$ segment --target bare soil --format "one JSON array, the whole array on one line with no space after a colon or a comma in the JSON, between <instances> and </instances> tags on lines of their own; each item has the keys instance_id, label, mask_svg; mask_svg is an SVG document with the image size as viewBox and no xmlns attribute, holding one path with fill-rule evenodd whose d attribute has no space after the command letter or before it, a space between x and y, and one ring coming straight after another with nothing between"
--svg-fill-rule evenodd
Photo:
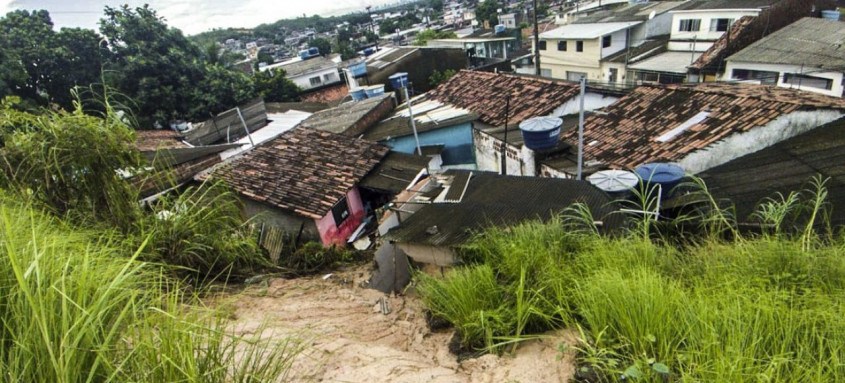
<instances>
[{"instance_id":1,"label":"bare soil","mask_svg":"<svg viewBox=\"0 0 845 383\"><path fill-rule=\"evenodd\" d=\"M244 291L214 299L215 304L230 310L233 328L239 334L254 334L264 327L266 336L295 338L304 341L305 351L297 357L289 377L291 381L302 382L568 382L574 375L572 352L560 353L557 345L572 342L572 335L565 332L551 333L541 339L523 342L514 353L501 356L487 355L458 362L456 356L449 352L448 346L453 330L433 332L429 330L421 303L414 295L385 297L391 312L386 315L381 312L379 301L385 294L361 287L369 276L369 268L361 266L334 273L328 280L321 276L291 279L271 279L261 284L248 287Z\"/></svg>"}]
</instances>

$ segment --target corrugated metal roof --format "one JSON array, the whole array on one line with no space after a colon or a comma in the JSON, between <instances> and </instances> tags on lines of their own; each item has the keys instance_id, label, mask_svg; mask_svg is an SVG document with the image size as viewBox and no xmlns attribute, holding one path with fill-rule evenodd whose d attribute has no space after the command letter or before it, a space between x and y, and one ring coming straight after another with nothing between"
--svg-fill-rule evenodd
<instances>
[{"instance_id":1,"label":"corrugated metal roof","mask_svg":"<svg viewBox=\"0 0 845 383\"><path fill-rule=\"evenodd\" d=\"M460 203L436 203L424 206L387 234L389 238L397 242L437 246L458 246L465 243L477 232L491 226L507 226L534 219L548 220L554 213L559 213L576 202L587 203L596 218L604 221L603 229L612 230L621 226L621 214L609 214L616 209L607 195L587 182L571 180L548 178L506 176L484 172L474 172ZM451 175L468 172L455 170L445 173Z\"/></svg>"},{"instance_id":2,"label":"corrugated metal roof","mask_svg":"<svg viewBox=\"0 0 845 383\"><path fill-rule=\"evenodd\" d=\"M831 218L834 225L845 225L845 145L845 117L755 153L744 156L725 164L706 171L701 174L713 196L730 199L736 207L737 218L741 222L749 222L749 217L759 203L767 197L774 197L777 192L787 195L790 191L799 191L806 188L809 180L817 175L830 179L827 185L829 202L834 209Z\"/></svg>"},{"instance_id":3,"label":"corrugated metal roof","mask_svg":"<svg viewBox=\"0 0 845 383\"><path fill-rule=\"evenodd\" d=\"M748 9L760 9L771 6L780 0L691 0L672 10L673 11L713 10L725 10Z\"/></svg>"},{"instance_id":4,"label":"corrugated metal roof","mask_svg":"<svg viewBox=\"0 0 845 383\"><path fill-rule=\"evenodd\" d=\"M687 67L696 61L701 54L700 52L690 52L668 51L628 65L628 69L658 72L666 72L683 74L687 74Z\"/></svg>"},{"instance_id":5,"label":"corrugated metal roof","mask_svg":"<svg viewBox=\"0 0 845 383\"><path fill-rule=\"evenodd\" d=\"M550 31L540 34L540 39L593 39L622 30L629 28L642 23L641 21L631 21L629 22L591 23L568 24Z\"/></svg>"},{"instance_id":6,"label":"corrugated metal roof","mask_svg":"<svg viewBox=\"0 0 845 383\"><path fill-rule=\"evenodd\" d=\"M735 54L728 57L727 61L780 64L801 65L818 68L845 71L845 22L808 17L797 21L761 39Z\"/></svg>"}]
</instances>

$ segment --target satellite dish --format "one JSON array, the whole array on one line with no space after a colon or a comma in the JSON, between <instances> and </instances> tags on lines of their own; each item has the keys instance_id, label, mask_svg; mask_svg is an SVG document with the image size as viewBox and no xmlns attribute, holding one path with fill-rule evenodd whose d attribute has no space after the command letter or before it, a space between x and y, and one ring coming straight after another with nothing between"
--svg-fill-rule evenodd
<instances>
[{"instance_id":1,"label":"satellite dish","mask_svg":"<svg viewBox=\"0 0 845 383\"><path fill-rule=\"evenodd\" d=\"M656 11L652 10L654 11L651 11L648 17L649 20L653 19L656 15Z\"/></svg>"}]
</instances>

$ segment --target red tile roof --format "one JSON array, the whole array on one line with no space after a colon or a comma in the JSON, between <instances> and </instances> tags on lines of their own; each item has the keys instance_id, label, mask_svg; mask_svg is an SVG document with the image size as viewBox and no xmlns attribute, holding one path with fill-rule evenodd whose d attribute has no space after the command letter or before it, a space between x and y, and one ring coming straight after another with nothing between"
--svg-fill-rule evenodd
<instances>
[{"instance_id":1,"label":"red tile roof","mask_svg":"<svg viewBox=\"0 0 845 383\"><path fill-rule=\"evenodd\" d=\"M462 70L445 82L426 94L427 98L450 104L473 112L479 115L479 121L495 126L502 126L505 122L506 95L510 95L510 109L509 124L517 124L529 118L548 115L567 101L580 93L578 84L533 77Z\"/></svg>"},{"instance_id":2,"label":"red tile roof","mask_svg":"<svg viewBox=\"0 0 845 383\"><path fill-rule=\"evenodd\" d=\"M735 133L748 131L755 127L762 126L783 115L800 110L827 109L845 110L845 99L835 98L814 93L762 85L708 83L693 86L679 84L663 86L650 85L639 87L615 103L603 109L602 113L589 116L585 122L585 159L600 161L609 166L617 168L631 168L652 161L676 161L695 151L702 149ZM665 142L656 141L658 137L682 125L701 112L709 112L707 117ZM577 130L568 130L561 137L571 143L577 141Z\"/></svg>"},{"instance_id":3,"label":"red tile roof","mask_svg":"<svg viewBox=\"0 0 845 383\"><path fill-rule=\"evenodd\" d=\"M323 131L298 127L266 143L237 159L215 170L212 175L224 180L237 192L250 199L316 219L323 217L341 198L378 164L389 151L388 147L372 142Z\"/></svg>"}]
</instances>

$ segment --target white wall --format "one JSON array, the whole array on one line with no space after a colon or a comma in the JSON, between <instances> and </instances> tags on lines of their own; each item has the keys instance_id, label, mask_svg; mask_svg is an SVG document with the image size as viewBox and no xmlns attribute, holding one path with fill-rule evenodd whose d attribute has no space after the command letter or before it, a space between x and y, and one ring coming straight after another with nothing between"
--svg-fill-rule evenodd
<instances>
[{"instance_id":1,"label":"white wall","mask_svg":"<svg viewBox=\"0 0 845 383\"><path fill-rule=\"evenodd\" d=\"M602 59L623 50L627 47L627 29L626 29L611 33L611 46L604 48L603 46L601 49L601 57ZM603 44L602 43L604 36L599 39L599 44Z\"/></svg>"},{"instance_id":2,"label":"white wall","mask_svg":"<svg viewBox=\"0 0 845 383\"><path fill-rule=\"evenodd\" d=\"M725 32L710 32L711 19L732 18L734 22L743 16L756 16L761 10L695 10L693 11L680 11L670 12L673 16L671 30L671 40L690 40L694 39L708 41L715 41ZM700 30L688 32L679 30L682 19L700 19Z\"/></svg>"},{"instance_id":3,"label":"white wall","mask_svg":"<svg viewBox=\"0 0 845 383\"><path fill-rule=\"evenodd\" d=\"M697 40L695 41L682 41L684 42L676 41L670 41L667 45L667 49L670 51L685 51L689 52L693 51L698 52L703 52L709 49L713 45L713 41L705 41Z\"/></svg>"},{"instance_id":4,"label":"white wall","mask_svg":"<svg viewBox=\"0 0 845 383\"><path fill-rule=\"evenodd\" d=\"M739 69L778 72L779 73L777 85L781 87L804 90L836 97L841 97L845 96L845 86L843 86L843 80L845 73L824 71L818 68L804 67L793 65L753 63L728 61L724 75L725 79L732 79L732 73L734 69ZM809 76L829 79L832 80L832 89L828 90L824 89L806 86L800 86L783 82L786 73L794 74L798 74L802 73Z\"/></svg>"},{"instance_id":5,"label":"white wall","mask_svg":"<svg viewBox=\"0 0 845 383\"><path fill-rule=\"evenodd\" d=\"M796 136L843 117L845 113L833 110L817 110L815 111L800 111L781 116L764 126L756 127L746 132L732 135L703 149L695 151L678 162L688 173L696 174L726 163L745 155L759 151L789 138Z\"/></svg>"},{"instance_id":6,"label":"white wall","mask_svg":"<svg viewBox=\"0 0 845 383\"><path fill-rule=\"evenodd\" d=\"M334 83L340 82L340 79L337 68L328 68L321 70L308 73L293 77L287 77L293 82L302 89L306 90ZM316 85L311 85L310 78L318 76L321 78L321 83ZM333 80L327 82L323 79L325 75L333 75Z\"/></svg>"}]
</instances>

